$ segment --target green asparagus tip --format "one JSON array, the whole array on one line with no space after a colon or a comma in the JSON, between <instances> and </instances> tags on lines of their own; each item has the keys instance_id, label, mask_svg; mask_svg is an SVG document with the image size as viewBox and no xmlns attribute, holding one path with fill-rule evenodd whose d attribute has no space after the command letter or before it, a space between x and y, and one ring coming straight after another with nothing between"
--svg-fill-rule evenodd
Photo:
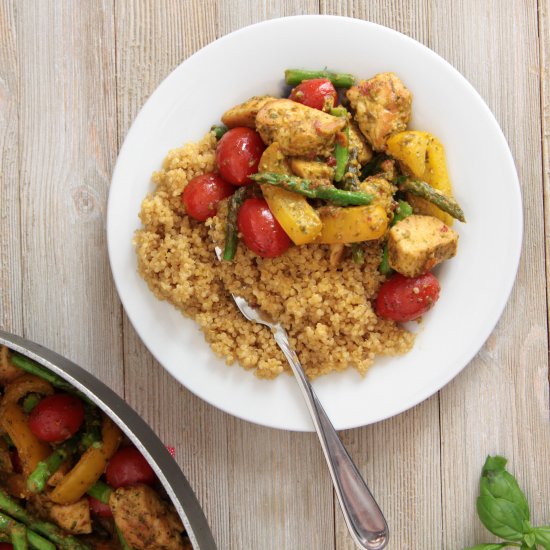
<instances>
[{"instance_id":1,"label":"green asparagus tip","mask_svg":"<svg viewBox=\"0 0 550 550\"><path fill-rule=\"evenodd\" d=\"M335 87L348 88L354 85L355 81L355 77L353 75L346 73L335 73L325 70L317 70L287 69L285 72L285 81L288 85L295 86L299 84L303 81L318 78L326 78L330 80Z\"/></svg>"}]
</instances>

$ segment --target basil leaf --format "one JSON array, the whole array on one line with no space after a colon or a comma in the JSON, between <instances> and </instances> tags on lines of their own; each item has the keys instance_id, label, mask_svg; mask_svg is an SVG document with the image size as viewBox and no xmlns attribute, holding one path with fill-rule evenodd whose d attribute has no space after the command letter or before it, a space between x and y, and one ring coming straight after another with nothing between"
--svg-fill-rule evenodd
<instances>
[{"instance_id":1,"label":"basil leaf","mask_svg":"<svg viewBox=\"0 0 550 550\"><path fill-rule=\"evenodd\" d=\"M482 544L478 545L464 549L465 550L498 550L500 549L505 548L510 545L507 543L485 543L487 544Z\"/></svg>"},{"instance_id":2,"label":"basil leaf","mask_svg":"<svg viewBox=\"0 0 550 550\"><path fill-rule=\"evenodd\" d=\"M525 545L526 545L530 548L534 547L536 541L535 536L532 532L524 536L523 541Z\"/></svg>"},{"instance_id":3,"label":"basil leaf","mask_svg":"<svg viewBox=\"0 0 550 550\"><path fill-rule=\"evenodd\" d=\"M507 460L503 457L497 455L493 457L488 456L482 470L482 476L480 482L480 496L490 496L506 500L516 505L519 514L521 514L524 520L530 520L530 515L529 506L526 498L513 475L506 471L505 467Z\"/></svg>"},{"instance_id":4,"label":"basil leaf","mask_svg":"<svg viewBox=\"0 0 550 550\"><path fill-rule=\"evenodd\" d=\"M550 526L543 526L534 528L533 532L535 536L536 543L541 545L546 550L550 550Z\"/></svg>"},{"instance_id":5,"label":"basil leaf","mask_svg":"<svg viewBox=\"0 0 550 550\"><path fill-rule=\"evenodd\" d=\"M513 541L521 541L523 538L523 519L516 506L512 503L506 500L489 496L480 496L477 500L477 510L480 520L490 532L502 538Z\"/></svg>"}]
</instances>

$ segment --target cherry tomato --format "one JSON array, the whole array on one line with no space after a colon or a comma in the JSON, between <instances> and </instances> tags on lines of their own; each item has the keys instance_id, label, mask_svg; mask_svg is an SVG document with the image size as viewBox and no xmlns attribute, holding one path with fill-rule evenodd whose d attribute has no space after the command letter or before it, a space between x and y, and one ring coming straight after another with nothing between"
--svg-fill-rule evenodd
<instances>
[{"instance_id":1,"label":"cherry tomato","mask_svg":"<svg viewBox=\"0 0 550 550\"><path fill-rule=\"evenodd\" d=\"M102 502L91 496L87 496L91 512L97 516L104 518L109 518L113 516L112 512L109 505L105 504Z\"/></svg>"},{"instance_id":2,"label":"cherry tomato","mask_svg":"<svg viewBox=\"0 0 550 550\"><path fill-rule=\"evenodd\" d=\"M216 214L218 203L225 198L233 194L235 187L225 181L218 175L214 173L209 173L194 178L188 183L183 192L182 199L188 214L199 221L204 221L208 218Z\"/></svg>"},{"instance_id":3,"label":"cherry tomato","mask_svg":"<svg viewBox=\"0 0 550 550\"><path fill-rule=\"evenodd\" d=\"M265 200L257 198L251 198L244 202L239 211L237 222L238 229L241 234L244 242L248 248L260 256L266 258L275 257L284 253L290 246L290 239L274 216Z\"/></svg>"},{"instance_id":4,"label":"cherry tomato","mask_svg":"<svg viewBox=\"0 0 550 550\"><path fill-rule=\"evenodd\" d=\"M434 275L429 272L416 278L407 278L397 272L382 284L376 302L376 312L378 316L401 322L410 321L418 318L431 308L439 298L440 286L438 281Z\"/></svg>"},{"instance_id":5,"label":"cherry tomato","mask_svg":"<svg viewBox=\"0 0 550 550\"><path fill-rule=\"evenodd\" d=\"M153 470L146 460L136 447L129 446L118 450L108 463L105 473L105 476L108 484L115 489L124 486L133 485L138 483L153 484L156 482L157 478Z\"/></svg>"},{"instance_id":6,"label":"cherry tomato","mask_svg":"<svg viewBox=\"0 0 550 550\"><path fill-rule=\"evenodd\" d=\"M258 133L249 128L243 127L236 127L226 132L219 141L216 151L216 161L221 177L228 182L234 185L243 185L252 183L248 176L257 172L259 162L265 147L264 143Z\"/></svg>"},{"instance_id":7,"label":"cherry tomato","mask_svg":"<svg viewBox=\"0 0 550 550\"><path fill-rule=\"evenodd\" d=\"M31 431L41 440L53 443L58 443L64 441L74 435L79 429L84 419L84 408L81 400L76 396L63 393L48 396L41 400L31 412L28 420Z\"/></svg>"},{"instance_id":8,"label":"cherry tomato","mask_svg":"<svg viewBox=\"0 0 550 550\"><path fill-rule=\"evenodd\" d=\"M317 79L313 79L305 80L293 89L289 97L292 100L301 103L305 105L322 111L325 104L326 98L333 97L332 108L337 102L337 93L333 85L328 78L319 78Z\"/></svg>"}]
</instances>

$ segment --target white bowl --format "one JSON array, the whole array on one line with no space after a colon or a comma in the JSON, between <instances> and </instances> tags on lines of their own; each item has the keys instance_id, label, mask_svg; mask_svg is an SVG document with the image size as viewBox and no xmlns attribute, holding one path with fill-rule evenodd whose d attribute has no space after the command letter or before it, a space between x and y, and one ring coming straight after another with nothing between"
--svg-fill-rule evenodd
<instances>
[{"instance_id":1,"label":"white bowl","mask_svg":"<svg viewBox=\"0 0 550 550\"><path fill-rule=\"evenodd\" d=\"M305 431L314 429L293 377L284 375L273 381L260 380L239 366L228 367L214 356L195 323L167 303L156 300L136 271L137 261L131 241L140 224L138 218L141 200L152 188L149 176L160 167L167 150L203 136L226 109L254 95L269 94L279 95L284 91L283 73L286 68L324 68L368 78L379 72L394 71L413 93L413 118L409 127L434 133L444 143L456 197L466 213L468 224L456 224L460 237L458 256L438 269L442 292L437 306L424 317L413 351L401 357L378 359L365 378L352 371L324 376L313 384L336 429L352 428L385 419L414 406L440 389L464 368L485 342L501 315L514 282L522 243L522 208L518 181L511 153L496 120L477 92L452 66L423 45L395 31L365 21L331 16L301 16L272 20L241 29L218 40L193 55L172 72L149 98L127 135L114 172L108 204L108 246L113 275L123 305L138 334L156 359L189 390L218 408L243 419L274 428Z\"/></svg>"}]
</instances>

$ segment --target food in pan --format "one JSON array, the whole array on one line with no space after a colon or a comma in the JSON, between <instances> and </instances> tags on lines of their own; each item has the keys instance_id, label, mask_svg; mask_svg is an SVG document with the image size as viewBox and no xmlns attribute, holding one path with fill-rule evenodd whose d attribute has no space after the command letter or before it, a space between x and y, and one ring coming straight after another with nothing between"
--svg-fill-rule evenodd
<instances>
[{"instance_id":1,"label":"food in pan","mask_svg":"<svg viewBox=\"0 0 550 550\"><path fill-rule=\"evenodd\" d=\"M453 197L443 146L435 136L423 131L408 129L413 96L396 74L384 72L356 83L352 75L289 69L284 77L292 87L287 97L255 96L227 110L221 117L224 126L214 126L199 143L189 143L168 153L161 170L153 175L155 190L143 200L140 216L143 226L135 235L139 272L157 297L166 300L197 321L214 352L231 364L236 361L261 377L272 378L289 368L267 329L247 322L236 309L229 293L242 296L283 324L309 378L351 367L364 375L377 355L403 354L411 348L415 337L400 323L418 319L436 303L441 288L432 268L457 254L458 234L452 227L454 218L465 222L463 211ZM223 261L218 262L213 250L216 245L223 249Z\"/></svg>"},{"instance_id":2,"label":"food in pan","mask_svg":"<svg viewBox=\"0 0 550 550\"><path fill-rule=\"evenodd\" d=\"M145 550L184 550L192 548L179 517L164 494L153 470L138 450L126 441L118 427L84 395L63 379L27 358L0 346L0 383L2 390L0 401L0 538L6 548L48 550L124 549Z\"/></svg>"}]
</instances>

